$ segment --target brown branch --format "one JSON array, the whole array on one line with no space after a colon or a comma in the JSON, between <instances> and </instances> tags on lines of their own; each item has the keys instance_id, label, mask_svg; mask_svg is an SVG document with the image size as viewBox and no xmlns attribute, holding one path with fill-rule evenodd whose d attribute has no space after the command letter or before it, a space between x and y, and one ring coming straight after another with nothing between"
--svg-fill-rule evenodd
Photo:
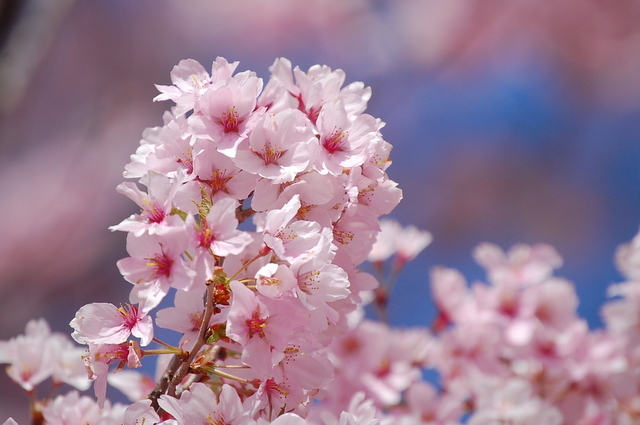
<instances>
[{"instance_id":1,"label":"brown branch","mask_svg":"<svg viewBox=\"0 0 640 425\"><path fill-rule=\"evenodd\" d=\"M198 337L192 349L187 357L181 360L181 363L174 375L171 378L168 383L167 394L176 397L176 388L191 371L191 364L202 347L206 344L210 318L213 314L215 306L214 299L214 290L213 285L218 276L214 276L214 279L207 281L207 301Z\"/></svg>"},{"instance_id":2,"label":"brown branch","mask_svg":"<svg viewBox=\"0 0 640 425\"><path fill-rule=\"evenodd\" d=\"M165 371L152 392L148 396L152 403L152 406L157 413L160 413L161 409L157 401L160 396L165 393L168 387L169 383L175 375L177 370L181 364L181 360L178 355L174 355Z\"/></svg>"}]
</instances>

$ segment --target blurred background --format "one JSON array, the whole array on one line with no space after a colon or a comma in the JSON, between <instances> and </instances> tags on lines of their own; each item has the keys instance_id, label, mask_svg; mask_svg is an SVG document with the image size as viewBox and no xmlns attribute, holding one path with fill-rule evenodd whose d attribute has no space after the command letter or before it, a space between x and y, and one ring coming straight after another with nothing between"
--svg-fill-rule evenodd
<instances>
[{"instance_id":1,"label":"blurred background","mask_svg":"<svg viewBox=\"0 0 640 425\"><path fill-rule=\"evenodd\" d=\"M46 317L55 331L69 333L68 323L82 304L100 301L123 302L131 286L120 277L114 262L126 256L124 234L108 232L107 227L138 211L133 202L115 192L125 164L138 145L143 128L162 125L162 114L171 103L152 103L156 84L170 84L169 72L182 58L194 58L208 68L217 55L240 63L239 70L252 69L267 81L272 60L282 55L305 70L315 63L345 70L348 82L363 81L374 90L367 112L388 122L382 133L394 146L389 174L404 189L404 200L391 216L432 232L435 241L402 274L391 298L390 319L395 326L429 326L435 314L428 292L428 271L434 264L458 268L471 280L485 277L469 253L480 242L491 241L506 249L517 242L553 244L566 260L558 274L575 282L581 301L579 311L594 328L602 325L598 314L609 284L622 281L613 264L615 248L638 233L640 209L640 2L633 0L562 0L541 5L536 0L84 0L0 0L0 341L21 333L30 317ZM26 424L27 397L1 373L0 419L11 416Z\"/></svg>"}]
</instances>

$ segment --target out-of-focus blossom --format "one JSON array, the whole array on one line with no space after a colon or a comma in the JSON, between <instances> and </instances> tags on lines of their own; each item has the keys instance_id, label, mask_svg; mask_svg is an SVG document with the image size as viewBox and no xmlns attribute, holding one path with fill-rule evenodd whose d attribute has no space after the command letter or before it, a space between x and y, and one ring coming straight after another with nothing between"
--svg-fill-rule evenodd
<instances>
[{"instance_id":1,"label":"out-of-focus blossom","mask_svg":"<svg viewBox=\"0 0 640 425\"><path fill-rule=\"evenodd\" d=\"M407 262L411 261L432 242L432 236L429 232L420 230L412 225L403 227L393 219L381 220L381 231L368 256L369 261L374 262L384 261L392 255L396 254L396 261L399 265L403 265Z\"/></svg>"},{"instance_id":2,"label":"out-of-focus blossom","mask_svg":"<svg viewBox=\"0 0 640 425\"><path fill-rule=\"evenodd\" d=\"M81 390L85 390L89 387L82 361L83 349L73 344L67 335L51 331L47 322L42 319L32 320L27 324L24 335L20 335L7 341L0 341L0 363L8 363L7 372L10 377L27 391L33 391L38 384L51 377L55 383L59 384L64 382Z\"/></svg>"},{"instance_id":3,"label":"out-of-focus blossom","mask_svg":"<svg viewBox=\"0 0 640 425\"><path fill-rule=\"evenodd\" d=\"M640 54L636 48L640 35L637 24L640 8L636 3L619 0L609 2L572 0L555 3L548 8L527 0L509 2L494 0L489 2L456 0L440 0L425 2L418 0L401 0L392 3L389 16L398 38L397 42L404 47L400 54L402 58L429 68L442 67L455 73L471 72L476 64L499 59L506 54L526 54L548 58L556 62L572 82L574 87L598 100L616 107L637 107L640 94L636 69L640 61Z\"/></svg>"}]
</instances>

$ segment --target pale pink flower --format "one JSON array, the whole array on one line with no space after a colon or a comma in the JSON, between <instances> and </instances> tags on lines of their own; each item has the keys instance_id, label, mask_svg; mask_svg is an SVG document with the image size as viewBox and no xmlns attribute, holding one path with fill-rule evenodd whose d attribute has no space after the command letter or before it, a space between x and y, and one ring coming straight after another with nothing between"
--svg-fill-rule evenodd
<instances>
[{"instance_id":1,"label":"pale pink flower","mask_svg":"<svg viewBox=\"0 0 640 425\"><path fill-rule=\"evenodd\" d=\"M96 344L88 343L89 350L89 354L84 358L89 378L94 381L94 391L100 407L103 407L106 399L107 377L109 370L109 364L117 363L117 370L121 369L126 365L130 368L135 368L143 366L140 361L141 353L138 345L131 341L129 343L113 344Z\"/></svg>"},{"instance_id":2,"label":"pale pink flower","mask_svg":"<svg viewBox=\"0 0 640 425\"><path fill-rule=\"evenodd\" d=\"M378 235L376 241L368 255L369 261L375 262L384 261L392 255L396 254L396 267L402 267L406 262L411 261L432 242L432 237L430 233L426 231L422 231L411 225L403 228L397 221L389 219L384 219L380 221L381 232Z\"/></svg>"},{"instance_id":3,"label":"pale pink flower","mask_svg":"<svg viewBox=\"0 0 640 425\"><path fill-rule=\"evenodd\" d=\"M379 413L372 399L367 399L364 392L354 392L347 401L349 402L337 416L333 412L327 411L319 411L321 412L312 411L312 417L318 416L319 423L326 425L376 425L380 424Z\"/></svg>"},{"instance_id":4,"label":"pale pink flower","mask_svg":"<svg viewBox=\"0 0 640 425\"><path fill-rule=\"evenodd\" d=\"M176 130L175 126L170 127L166 125L146 128L143 132L139 145L134 154L130 155L131 162L125 165L125 170L122 175L126 178L140 178L146 175L153 168L148 163L149 159L153 156L157 148L162 145L164 138L168 137L174 140L174 136L179 138L179 134ZM164 115L173 118L170 112Z\"/></svg>"},{"instance_id":5,"label":"pale pink flower","mask_svg":"<svg viewBox=\"0 0 640 425\"><path fill-rule=\"evenodd\" d=\"M457 424L456 420L462 416L464 411L464 404L465 400L460 396L448 392L440 394L432 385L424 381L420 381L412 384L405 393L405 398L407 406L409 410L409 417L405 424L417 423L424 422L438 424Z\"/></svg>"},{"instance_id":6,"label":"pale pink flower","mask_svg":"<svg viewBox=\"0 0 640 425\"><path fill-rule=\"evenodd\" d=\"M392 180L383 172L375 179L365 176L363 167L353 167L349 173L349 187L353 187L358 192L351 201L367 207L378 217L384 215L389 214L398 204L402 200L403 194L402 190L397 187L397 183Z\"/></svg>"},{"instance_id":7,"label":"pale pink flower","mask_svg":"<svg viewBox=\"0 0 640 425\"><path fill-rule=\"evenodd\" d=\"M8 363L7 372L9 377L27 391L31 391L40 383L51 376L54 366L54 360L52 351L48 341L52 335L48 325L44 319L30 321L27 325L24 335L20 335L9 340L0 342L0 363Z\"/></svg>"},{"instance_id":8,"label":"pale pink flower","mask_svg":"<svg viewBox=\"0 0 640 425\"><path fill-rule=\"evenodd\" d=\"M53 333L49 343L53 348L52 353L54 360L54 365L51 378L54 383L65 383L70 385L79 390L83 391L89 388L91 384L87 377L86 369L82 357L86 352L86 348L76 345L66 334L58 333Z\"/></svg>"},{"instance_id":9,"label":"pale pink flower","mask_svg":"<svg viewBox=\"0 0 640 425\"><path fill-rule=\"evenodd\" d=\"M486 269L490 280L494 285L511 284L518 286L524 286L537 283L552 275L553 271L562 265L562 258L552 246L544 244L537 244L532 246L521 244L513 246L506 254L495 244L483 243L475 249L473 255L476 262Z\"/></svg>"},{"instance_id":10,"label":"pale pink flower","mask_svg":"<svg viewBox=\"0 0 640 425\"><path fill-rule=\"evenodd\" d=\"M423 332L393 331L385 324L364 320L360 324L345 335L335 339L330 347L331 356L330 358L336 369L335 380L328 388L330 402L335 408L344 409L346 401L356 392L363 391L379 406L390 406L400 402L403 391L420 378L420 371L416 365L424 362L424 354L420 348L416 349L415 345L424 346L428 343L428 336Z\"/></svg>"},{"instance_id":11,"label":"pale pink flower","mask_svg":"<svg viewBox=\"0 0 640 425\"><path fill-rule=\"evenodd\" d=\"M241 200L247 198L254 189L257 181L257 176L246 171L238 167L231 159L209 146L210 141L200 140L196 142L196 147L203 146L201 152L195 157L193 162L195 179L206 192L212 202L224 197L231 197L237 200Z\"/></svg>"},{"instance_id":12,"label":"pale pink flower","mask_svg":"<svg viewBox=\"0 0 640 425\"><path fill-rule=\"evenodd\" d=\"M201 383L194 383L188 390L184 391L179 399L162 395L158 401L160 406L174 417L179 425L186 425L210 422L215 424L244 425L249 423L251 419L245 413L239 396L234 388L229 385L223 385L218 397L207 385Z\"/></svg>"},{"instance_id":13,"label":"pale pink flower","mask_svg":"<svg viewBox=\"0 0 640 425\"><path fill-rule=\"evenodd\" d=\"M298 297L302 303L311 313L312 329L316 332L324 331L330 323L335 323L339 321L339 313L331 306L332 302L343 299L350 295L348 275L343 269L334 264L328 262L329 255L324 253L320 250L317 255L308 259L303 259L293 262L291 269L297 281L296 292Z\"/></svg>"},{"instance_id":14,"label":"pale pink flower","mask_svg":"<svg viewBox=\"0 0 640 425\"><path fill-rule=\"evenodd\" d=\"M315 171L309 171L297 175L292 182L275 184L271 179L261 179L257 182L251 204L252 209L256 211L263 211L280 208L295 195L299 195L301 203L301 209L298 213L300 220L312 220L306 217L315 216L312 211L315 206L321 206L331 214L330 221L319 219L312 219L325 226L329 226L331 222L337 220L342 209L340 200L344 195L344 181L346 176L335 177L328 175L321 175Z\"/></svg>"},{"instance_id":15,"label":"pale pink flower","mask_svg":"<svg viewBox=\"0 0 640 425\"><path fill-rule=\"evenodd\" d=\"M288 293L296 286L296 278L291 270L288 266L281 264L270 263L263 266L255 275L256 283L256 288L260 294L270 298L279 298Z\"/></svg>"},{"instance_id":16,"label":"pale pink flower","mask_svg":"<svg viewBox=\"0 0 640 425\"><path fill-rule=\"evenodd\" d=\"M140 236L146 232L150 234L165 232L172 227L182 225L182 219L177 215L172 215L173 199L184 178L180 172L181 179L169 179L165 176L154 173L148 173L148 193L142 192L135 183L125 182L118 185L117 190L131 199L142 208L141 214L135 214L124 220L119 224L109 228L113 231L118 230L131 232L136 236Z\"/></svg>"},{"instance_id":17,"label":"pale pink flower","mask_svg":"<svg viewBox=\"0 0 640 425\"><path fill-rule=\"evenodd\" d=\"M352 119L348 116L342 100L325 103L322 107L316 123L319 134L319 141L320 147L314 167L322 174L330 173L334 175L341 174L345 168L350 168L361 165L366 161L366 149L369 142L376 136L377 124L376 119L369 115L360 115Z\"/></svg>"},{"instance_id":18,"label":"pale pink flower","mask_svg":"<svg viewBox=\"0 0 640 425\"><path fill-rule=\"evenodd\" d=\"M81 357L84 353L84 349L72 343L68 336L64 334L50 331L49 324L43 319L29 321L26 326L24 335L19 335L7 341L0 341L0 363L8 363L9 365L6 370L9 377L28 391L32 391L37 385L50 377L56 383L66 383L80 390L86 390L90 384L86 377L86 373Z\"/></svg>"},{"instance_id":19,"label":"pale pink flower","mask_svg":"<svg viewBox=\"0 0 640 425\"><path fill-rule=\"evenodd\" d=\"M258 418L257 425L306 425L307 421L298 415L294 413L285 413L285 414L278 416L275 420L271 421L267 421L266 419L262 418Z\"/></svg>"},{"instance_id":20,"label":"pale pink flower","mask_svg":"<svg viewBox=\"0 0 640 425\"><path fill-rule=\"evenodd\" d=\"M334 379L334 369L324 350L321 350L320 346L312 341L313 337L306 333L298 333L293 335L284 351L284 357L274 370L274 377L277 381L284 382L288 382L290 386L294 385L308 391L324 388Z\"/></svg>"},{"instance_id":21,"label":"pale pink flower","mask_svg":"<svg viewBox=\"0 0 640 425\"><path fill-rule=\"evenodd\" d=\"M154 98L155 101L173 100L177 105L175 113L179 116L184 114L193 108L200 97L203 90L207 88L211 82L211 78L205 69L196 61L192 59L186 59L180 61L178 65L174 66L171 75L172 86L156 85L156 87L161 93Z\"/></svg>"},{"instance_id":22,"label":"pale pink flower","mask_svg":"<svg viewBox=\"0 0 640 425\"><path fill-rule=\"evenodd\" d=\"M278 58L270 68L272 76L264 91L264 95L260 97L259 105L291 106L291 100L298 101L294 105L308 116L311 121L315 124L324 103L342 99L346 111L349 116L358 115L364 111L371 94L371 89L360 82L352 83L343 88L345 73L340 69L334 71L327 66L314 65L305 73L297 67L292 71L292 65L290 61L284 58Z\"/></svg>"},{"instance_id":23,"label":"pale pink flower","mask_svg":"<svg viewBox=\"0 0 640 425\"><path fill-rule=\"evenodd\" d=\"M403 228L402 232L398 236L396 241L397 247L397 251L396 255L397 261L403 264L416 258L416 256L432 242L432 236L429 232L420 230L416 226L410 225Z\"/></svg>"},{"instance_id":24,"label":"pale pink flower","mask_svg":"<svg viewBox=\"0 0 640 425\"><path fill-rule=\"evenodd\" d=\"M77 342L84 344L88 343L99 344L117 344L126 342L131 335L140 338L142 347L148 345L153 338L153 323L151 317L144 312L139 311L136 306L127 304L119 308L109 303L91 303L80 308L69 325L74 329L72 336Z\"/></svg>"},{"instance_id":25,"label":"pale pink flower","mask_svg":"<svg viewBox=\"0 0 640 425\"><path fill-rule=\"evenodd\" d=\"M310 255L312 251L323 240L323 236L321 232L321 227L317 222L301 221L292 221L297 213L301 205L298 194L296 195L280 209L276 210L272 210L267 213L264 224L264 242L277 256L290 262L294 261L300 257Z\"/></svg>"},{"instance_id":26,"label":"pale pink flower","mask_svg":"<svg viewBox=\"0 0 640 425\"><path fill-rule=\"evenodd\" d=\"M156 324L161 327L173 330L182 334L180 345L184 344L188 347L195 343L203 320L205 306L203 301L206 288L204 285L199 285L188 291L177 291L174 298L174 307L165 308L156 313Z\"/></svg>"},{"instance_id":27,"label":"pale pink flower","mask_svg":"<svg viewBox=\"0 0 640 425\"><path fill-rule=\"evenodd\" d=\"M230 286L233 294L231 306L228 315L226 335L243 346L242 361L253 368L259 376L269 375L271 370L284 356L283 352L295 327L303 327L304 323L297 310L291 299L280 301L271 300L267 297L263 301L244 285L237 281L231 281Z\"/></svg>"},{"instance_id":28,"label":"pale pink flower","mask_svg":"<svg viewBox=\"0 0 640 425\"><path fill-rule=\"evenodd\" d=\"M375 241L379 228L376 216L365 206L354 204L345 212L339 220L334 223L333 232L333 241L338 248L337 255L344 255L356 266L365 261Z\"/></svg>"},{"instance_id":29,"label":"pale pink flower","mask_svg":"<svg viewBox=\"0 0 640 425\"><path fill-rule=\"evenodd\" d=\"M144 234L139 237L135 237L130 233L127 238L127 251L132 256L118 261L117 265L123 277L134 285L131 292L130 299L131 303L138 303L141 310L147 312L156 307L168 292L169 288L187 289L191 287L195 273L182 256L188 246L188 235L181 228L174 228L161 235L152 235Z\"/></svg>"},{"instance_id":30,"label":"pale pink flower","mask_svg":"<svg viewBox=\"0 0 640 425\"><path fill-rule=\"evenodd\" d=\"M109 385L117 389L125 395L132 403L146 398L156 386L156 382L153 377L147 374L132 370L121 370L116 373L110 374L107 377L107 381Z\"/></svg>"},{"instance_id":31,"label":"pale pink flower","mask_svg":"<svg viewBox=\"0 0 640 425\"><path fill-rule=\"evenodd\" d=\"M289 406L305 406L310 400L303 390L301 386L285 378L281 380L274 378L269 378L261 381L259 386L255 393L244 402L245 408L249 408L250 415L259 415L262 417L272 417L275 412L284 411Z\"/></svg>"},{"instance_id":32,"label":"pale pink flower","mask_svg":"<svg viewBox=\"0 0 640 425\"><path fill-rule=\"evenodd\" d=\"M268 114L262 116L249 137L248 142L240 145L233 161L241 168L249 172L271 180L275 183L281 183L293 181L297 173L304 171L313 160L310 142L315 139L310 123L303 114L296 110L287 110L274 115Z\"/></svg>"},{"instance_id":33,"label":"pale pink flower","mask_svg":"<svg viewBox=\"0 0 640 425\"><path fill-rule=\"evenodd\" d=\"M83 425L90 424L113 425L123 424L125 413L127 406L118 403L112 404L108 401L102 404L98 403L88 396L80 396L77 391L72 391L66 394L58 396L42 409L43 422L49 425Z\"/></svg>"},{"instance_id":34,"label":"pale pink flower","mask_svg":"<svg viewBox=\"0 0 640 425\"><path fill-rule=\"evenodd\" d=\"M148 130L141 142L139 150L140 155L132 156L132 163L125 167L125 178L144 178L147 174L158 173L173 178L181 174L185 175L188 179L192 178L194 158L199 154L201 148L195 145L191 129L189 127L185 116L175 117L171 112L166 112L164 116L165 125ZM153 145L153 150L148 153L149 147L145 148L147 144Z\"/></svg>"},{"instance_id":35,"label":"pale pink flower","mask_svg":"<svg viewBox=\"0 0 640 425\"><path fill-rule=\"evenodd\" d=\"M561 332L567 329L578 318L576 312L578 301L574 288L569 282L558 278L551 278L537 285L527 287L519 296L518 307L505 330L506 337L509 342L516 345L524 345L529 343L536 328L543 327Z\"/></svg>"},{"instance_id":36,"label":"pale pink flower","mask_svg":"<svg viewBox=\"0 0 640 425\"><path fill-rule=\"evenodd\" d=\"M248 233L237 229L238 223L236 216L236 210L238 203L234 198L219 198L211 207L206 217L201 217L199 227L193 236L196 242L196 246L201 250L209 252L217 256L225 257L231 254L237 255L245 249L252 241L252 236Z\"/></svg>"},{"instance_id":37,"label":"pale pink flower","mask_svg":"<svg viewBox=\"0 0 640 425\"><path fill-rule=\"evenodd\" d=\"M232 276L239 272L236 276L238 280L254 278L259 269L270 262L272 256L266 255L257 256L264 249L263 234L256 232L251 232L253 241L240 253L236 255L230 255L224 259L224 269L228 276ZM247 265L251 260L251 263Z\"/></svg>"},{"instance_id":38,"label":"pale pink flower","mask_svg":"<svg viewBox=\"0 0 640 425\"><path fill-rule=\"evenodd\" d=\"M627 334L636 341L640 331L639 327L640 323L640 282L633 281L610 286L607 292L610 297L616 296L621 298L609 301L601 308L601 313L608 329L615 333L622 334Z\"/></svg>"},{"instance_id":39,"label":"pale pink flower","mask_svg":"<svg viewBox=\"0 0 640 425\"><path fill-rule=\"evenodd\" d=\"M509 423L515 425L536 425L540 424L551 425L559 425L563 422L563 418L559 411L534 395L530 384L524 380L518 379L511 379L504 381L497 379L487 379L477 383L476 398L476 410L469 420L469 425L492 425L498 423Z\"/></svg>"},{"instance_id":40,"label":"pale pink flower","mask_svg":"<svg viewBox=\"0 0 640 425\"><path fill-rule=\"evenodd\" d=\"M252 72L246 71L232 77L220 80L203 91L199 100L199 112L189 117L189 124L196 136L212 140L219 151L230 157L235 156L235 152L239 143L246 138L263 112L263 108L256 111L257 96L262 91L262 80Z\"/></svg>"},{"instance_id":41,"label":"pale pink flower","mask_svg":"<svg viewBox=\"0 0 640 425\"><path fill-rule=\"evenodd\" d=\"M160 418L151 405L151 400L143 400L137 401L128 407L125 411L122 425L153 425L160 422Z\"/></svg>"},{"instance_id":42,"label":"pale pink flower","mask_svg":"<svg viewBox=\"0 0 640 425\"><path fill-rule=\"evenodd\" d=\"M638 233L632 240L631 242L619 246L615 255L616 265L624 276L631 280L640 281L640 233Z\"/></svg>"},{"instance_id":43,"label":"pale pink flower","mask_svg":"<svg viewBox=\"0 0 640 425\"><path fill-rule=\"evenodd\" d=\"M451 323L461 324L469 320L476 318L477 306L475 300L469 292L466 280L462 274L457 270L440 267L436 267L431 272L431 277L430 282L433 299L438 309L439 314L434 325L435 330L439 331Z\"/></svg>"},{"instance_id":44,"label":"pale pink flower","mask_svg":"<svg viewBox=\"0 0 640 425\"><path fill-rule=\"evenodd\" d=\"M373 262L383 262L396 253L397 249L396 239L398 234L402 231L402 227L396 220L388 219L380 219L380 229L381 229L376 238L376 241L368 255L368 261Z\"/></svg>"},{"instance_id":45,"label":"pale pink flower","mask_svg":"<svg viewBox=\"0 0 640 425\"><path fill-rule=\"evenodd\" d=\"M386 176L385 170L391 165L390 154L393 147L392 145L381 137L375 137L368 147L367 161L362 166L362 174L367 177L374 180L378 180ZM385 126L384 122L379 121L378 126L378 131Z\"/></svg>"}]
</instances>

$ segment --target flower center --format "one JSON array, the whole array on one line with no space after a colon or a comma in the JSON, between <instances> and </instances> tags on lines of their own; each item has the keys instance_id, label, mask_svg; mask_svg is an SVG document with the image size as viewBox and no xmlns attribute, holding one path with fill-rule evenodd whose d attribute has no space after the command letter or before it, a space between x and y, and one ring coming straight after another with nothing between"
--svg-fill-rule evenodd
<instances>
[{"instance_id":1,"label":"flower center","mask_svg":"<svg viewBox=\"0 0 640 425\"><path fill-rule=\"evenodd\" d=\"M322 143L324 148L330 153L332 154L338 151L343 151L343 145L348 133L341 130L341 128L337 128L327 137L325 137Z\"/></svg>"},{"instance_id":2,"label":"flower center","mask_svg":"<svg viewBox=\"0 0 640 425\"><path fill-rule=\"evenodd\" d=\"M131 329L137 324L139 317L138 312L138 308L134 305L127 304L117 309L121 315L123 319L125 327Z\"/></svg>"},{"instance_id":3,"label":"flower center","mask_svg":"<svg viewBox=\"0 0 640 425\"><path fill-rule=\"evenodd\" d=\"M222 126L225 134L233 132L237 133L239 125L241 124L243 120L239 118L239 114L235 111L235 106L231 106L227 112L223 112L220 118L215 121Z\"/></svg>"},{"instance_id":4,"label":"flower center","mask_svg":"<svg viewBox=\"0 0 640 425\"><path fill-rule=\"evenodd\" d=\"M234 175L227 175L227 169L224 170L216 170L212 171L210 179L202 179L198 177L198 181L202 182L209 186L214 194L221 191L226 191L227 187L226 188L227 183Z\"/></svg>"},{"instance_id":5,"label":"flower center","mask_svg":"<svg viewBox=\"0 0 640 425\"><path fill-rule=\"evenodd\" d=\"M246 323L249 329L249 338L252 338L255 334L262 338L266 337L265 336L265 330L267 323L267 319L260 316L259 310L253 311L252 317L246 320Z\"/></svg>"},{"instance_id":6,"label":"flower center","mask_svg":"<svg viewBox=\"0 0 640 425\"><path fill-rule=\"evenodd\" d=\"M198 234L198 238L199 246L205 248L209 248L215 239L215 236L213 231L209 226L206 220L203 220L201 230Z\"/></svg>"},{"instance_id":7,"label":"flower center","mask_svg":"<svg viewBox=\"0 0 640 425\"><path fill-rule=\"evenodd\" d=\"M149 203L144 212L147 219L150 223L159 223L163 221L165 217L165 211L159 206L157 202Z\"/></svg>"},{"instance_id":8,"label":"flower center","mask_svg":"<svg viewBox=\"0 0 640 425\"><path fill-rule=\"evenodd\" d=\"M254 153L260 157L266 165L273 164L277 164L278 159L286 152L281 150L277 147L273 147L270 142L267 142L263 148L262 152L258 152L254 151Z\"/></svg>"},{"instance_id":9,"label":"flower center","mask_svg":"<svg viewBox=\"0 0 640 425\"><path fill-rule=\"evenodd\" d=\"M147 257L143 258L147 261L146 267L153 269L153 277L158 278L163 276L168 278L171 274L171 270L173 263L173 259L169 258L164 252L159 253L161 254L157 254L153 257Z\"/></svg>"}]
</instances>

